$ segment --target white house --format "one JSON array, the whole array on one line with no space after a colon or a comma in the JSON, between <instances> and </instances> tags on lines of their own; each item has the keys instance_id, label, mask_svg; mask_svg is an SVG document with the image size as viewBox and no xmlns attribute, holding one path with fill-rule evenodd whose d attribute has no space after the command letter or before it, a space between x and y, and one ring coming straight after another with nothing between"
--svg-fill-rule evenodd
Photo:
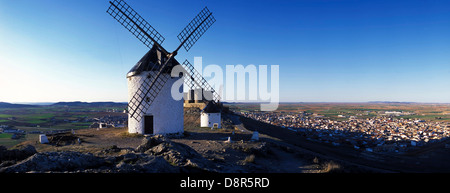
<instances>
[{"instance_id":1,"label":"white house","mask_svg":"<svg viewBox=\"0 0 450 193\"><path fill-rule=\"evenodd\" d=\"M150 134L158 134L181 133L184 131L183 124L184 120L183 111L183 100L174 100L171 94L171 86L181 77L171 77L170 72L173 67L180 64L173 58L159 78L162 79L167 79L164 85L158 93L155 92L155 88L151 89L149 94L157 94L150 106L145 112L139 116L142 116L139 122L129 114L128 121L128 127L129 133ZM140 89L146 91L149 84L144 82L156 75L159 70L161 65L168 59L155 45L150 51L145 54L142 58L127 74L128 87L129 105L135 93ZM149 101L143 101L144 104ZM181 90L183 89L181 85Z\"/></svg>"},{"instance_id":2,"label":"white house","mask_svg":"<svg viewBox=\"0 0 450 193\"><path fill-rule=\"evenodd\" d=\"M221 128L221 111L219 107L214 104L210 102L206 105L206 106L201 112L201 122L200 126L203 127L213 127L216 123L217 127L217 128Z\"/></svg>"}]
</instances>

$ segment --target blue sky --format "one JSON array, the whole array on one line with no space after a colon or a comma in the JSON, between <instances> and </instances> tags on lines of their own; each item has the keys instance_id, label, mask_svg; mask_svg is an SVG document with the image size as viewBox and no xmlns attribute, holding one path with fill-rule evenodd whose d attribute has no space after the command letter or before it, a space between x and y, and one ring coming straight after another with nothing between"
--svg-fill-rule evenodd
<instances>
[{"instance_id":1,"label":"blue sky","mask_svg":"<svg viewBox=\"0 0 450 193\"><path fill-rule=\"evenodd\" d=\"M205 5L212 11L217 21L187 54L182 49L176 58L181 62L186 58L192 62L195 56L203 56L203 65L216 64L225 69L225 65L280 65L280 100L284 102L350 102L383 101L440 102L450 103L450 1L391 1L352 1L326 0L292 1L208 0L174 1L126 0L130 5L167 39L162 45L169 51L175 49L179 43L176 36ZM9 102L105 101L127 101L127 89L125 73L149 50L106 12L109 3L105 0L0 0L0 101Z\"/></svg>"}]
</instances>

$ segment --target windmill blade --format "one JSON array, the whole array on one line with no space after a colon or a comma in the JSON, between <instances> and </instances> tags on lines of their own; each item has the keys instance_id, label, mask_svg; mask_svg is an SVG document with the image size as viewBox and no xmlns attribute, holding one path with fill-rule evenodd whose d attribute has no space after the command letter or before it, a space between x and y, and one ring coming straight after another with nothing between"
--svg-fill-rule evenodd
<instances>
[{"instance_id":1,"label":"windmill blade","mask_svg":"<svg viewBox=\"0 0 450 193\"><path fill-rule=\"evenodd\" d=\"M168 70L164 68L167 64L167 61L160 69L159 71L150 71L155 72L146 77L141 85L130 100L128 107L130 117L135 118L138 122L142 118L142 114L147 111L162 89L169 78L171 76L167 74L161 76L162 73Z\"/></svg>"},{"instance_id":2,"label":"windmill blade","mask_svg":"<svg viewBox=\"0 0 450 193\"><path fill-rule=\"evenodd\" d=\"M177 49L177 50L182 46L187 50L185 51L189 51L190 49L196 42L209 28L212 24L216 21L212 14L208 9L206 6L189 24L185 27L181 33L177 36L181 43L181 44Z\"/></svg>"},{"instance_id":3,"label":"windmill blade","mask_svg":"<svg viewBox=\"0 0 450 193\"><path fill-rule=\"evenodd\" d=\"M165 39L162 35L161 35L148 23L136 12L125 2L122 0L115 0L110 2L110 6L107 11L111 16L115 19L127 29L142 42L146 46L151 49L154 43L161 45Z\"/></svg>"},{"instance_id":4,"label":"windmill blade","mask_svg":"<svg viewBox=\"0 0 450 193\"><path fill-rule=\"evenodd\" d=\"M166 83L170 76L164 75L156 78L155 74L151 74L153 76L145 78L142 85L137 90L131 99L128 105L128 109L130 116L138 121L142 118L142 114L147 111Z\"/></svg>"},{"instance_id":5,"label":"windmill blade","mask_svg":"<svg viewBox=\"0 0 450 193\"><path fill-rule=\"evenodd\" d=\"M210 92L212 98L207 100L210 100L215 103L216 103L220 100L220 96L209 84L200 74L188 60L185 60L182 65L186 71L187 75L187 77L184 81L188 87L192 89L197 88L201 88L205 92Z\"/></svg>"}]
</instances>

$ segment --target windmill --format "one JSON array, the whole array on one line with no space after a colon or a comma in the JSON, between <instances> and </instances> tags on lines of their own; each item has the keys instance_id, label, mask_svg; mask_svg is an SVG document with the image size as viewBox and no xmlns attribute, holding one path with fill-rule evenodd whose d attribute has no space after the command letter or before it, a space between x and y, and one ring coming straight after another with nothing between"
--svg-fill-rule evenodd
<instances>
[{"instance_id":1,"label":"windmill","mask_svg":"<svg viewBox=\"0 0 450 193\"><path fill-rule=\"evenodd\" d=\"M210 103L214 104L218 104L220 97L208 83L194 68L190 63L186 60L181 64L174 58L182 46L187 52L216 20L206 6L181 32L177 37L181 43L173 52L169 52L160 45L164 42L165 38L160 34L123 0L110 1L110 6L107 12L128 30L146 46L150 49L136 64L127 74L129 102L128 103L128 127L129 133L150 134L157 134L180 133L184 131L183 126L183 100L174 100L171 95L171 85L181 78L184 78L184 82L191 90L196 89L202 89L209 97ZM170 73L173 67L180 65L183 67L183 77L171 77Z\"/></svg>"}]
</instances>

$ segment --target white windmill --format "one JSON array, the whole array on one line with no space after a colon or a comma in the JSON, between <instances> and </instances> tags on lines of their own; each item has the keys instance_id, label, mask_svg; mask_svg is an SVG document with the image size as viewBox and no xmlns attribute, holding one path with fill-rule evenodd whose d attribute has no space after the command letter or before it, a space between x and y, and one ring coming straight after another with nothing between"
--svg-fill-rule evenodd
<instances>
[{"instance_id":1,"label":"white windmill","mask_svg":"<svg viewBox=\"0 0 450 193\"><path fill-rule=\"evenodd\" d=\"M183 46L187 52L215 21L210 11L205 7L184 29L178 36L181 43L173 52L167 52L161 45L165 39L123 0L113 0L107 12L134 35L150 49L127 74L129 100L128 103L128 127L129 133L150 134L157 134L180 133L184 131L183 126L183 100L174 100L171 94L171 86L182 77L171 77L170 73L172 68L180 64L175 58L179 49ZM216 104L219 100L219 96L206 81L193 67L187 60L181 65L184 67L182 72L184 76L186 85L192 89L199 88L212 95L211 103Z\"/></svg>"},{"instance_id":2,"label":"white windmill","mask_svg":"<svg viewBox=\"0 0 450 193\"><path fill-rule=\"evenodd\" d=\"M212 104L214 103L208 103L202 110L200 119L201 127L220 128L221 128L221 108L217 105Z\"/></svg>"}]
</instances>

